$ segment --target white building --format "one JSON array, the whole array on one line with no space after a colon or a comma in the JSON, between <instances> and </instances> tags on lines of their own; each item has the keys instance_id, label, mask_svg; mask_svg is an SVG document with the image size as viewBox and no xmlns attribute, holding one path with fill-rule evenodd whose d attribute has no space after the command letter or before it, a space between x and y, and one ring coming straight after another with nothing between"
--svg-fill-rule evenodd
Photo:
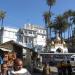
<instances>
[{"instance_id":1,"label":"white building","mask_svg":"<svg viewBox=\"0 0 75 75\"><path fill-rule=\"evenodd\" d=\"M46 44L46 30L45 29L38 26L33 25L29 24L25 24L27 25L24 25L24 27L19 29L9 27L5 27L0 29L0 35L1 43L8 42L6 41L15 40L13 41L17 42L25 47L33 49L31 48L33 48L37 51L39 51L43 50L43 49Z\"/></svg>"},{"instance_id":2,"label":"white building","mask_svg":"<svg viewBox=\"0 0 75 75\"><path fill-rule=\"evenodd\" d=\"M43 50L44 46L45 48L46 42L46 30L45 29L38 26L33 25L30 24L24 25L24 27L19 30L20 35L21 33L20 38L24 39L19 42L24 44L23 45L27 46L29 48L35 48L35 51L39 52L39 51Z\"/></svg>"},{"instance_id":3,"label":"white building","mask_svg":"<svg viewBox=\"0 0 75 75\"><path fill-rule=\"evenodd\" d=\"M2 43L12 40L17 41L17 35L18 29L9 27L4 27L0 29L0 39L1 43Z\"/></svg>"},{"instance_id":4,"label":"white building","mask_svg":"<svg viewBox=\"0 0 75 75\"><path fill-rule=\"evenodd\" d=\"M51 46L51 52L58 53L68 53L68 49L66 44L64 40L62 39L61 41L61 37L60 39L58 32L57 34L56 37L53 41L52 39Z\"/></svg>"}]
</instances>

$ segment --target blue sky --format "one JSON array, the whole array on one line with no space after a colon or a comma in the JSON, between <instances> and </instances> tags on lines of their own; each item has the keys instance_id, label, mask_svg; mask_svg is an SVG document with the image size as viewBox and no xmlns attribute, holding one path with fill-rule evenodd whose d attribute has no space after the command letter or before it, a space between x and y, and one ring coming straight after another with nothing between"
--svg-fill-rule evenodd
<instances>
[{"instance_id":1,"label":"blue sky","mask_svg":"<svg viewBox=\"0 0 75 75\"><path fill-rule=\"evenodd\" d=\"M2 10L6 11L6 18L4 20L4 26L8 26L17 27L19 28L23 26L23 25L28 23L40 25L44 26L43 13L48 10L48 7L46 3L46 0L0 0L0 10ZM75 0L56 0L56 4L53 6L51 11L55 14L53 15L61 14L65 11L69 9L71 9L75 10Z\"/></svg>"}]
</instances>

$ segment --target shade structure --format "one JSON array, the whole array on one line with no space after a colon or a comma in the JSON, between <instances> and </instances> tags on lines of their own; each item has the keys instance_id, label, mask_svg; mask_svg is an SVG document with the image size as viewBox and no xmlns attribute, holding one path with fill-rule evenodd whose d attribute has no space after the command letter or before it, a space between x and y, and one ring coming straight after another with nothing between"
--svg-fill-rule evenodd
<instances>
[{"instance_id":1,"label":"shade structure","mask_svg":"<svg viewBox=\"0 0 75 75\"><path fill-rule=\"evenodd\" d=\"M6 51L10 52L12 51L4 48L0 48L2 51Z\"/></svg>"}]
</instances>

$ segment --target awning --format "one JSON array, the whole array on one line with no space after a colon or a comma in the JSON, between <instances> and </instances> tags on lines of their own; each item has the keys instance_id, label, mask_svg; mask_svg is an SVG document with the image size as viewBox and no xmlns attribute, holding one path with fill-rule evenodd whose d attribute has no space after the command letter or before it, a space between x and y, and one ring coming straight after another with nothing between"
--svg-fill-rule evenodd
<instances>
[{"instance_id":1,"label":"awning","mask_svg":"<svg viewBox=\"0 0 75 75\"><path fill-rule=\"evenodd\" d=\"M6 51L10 52L12 51L4 48L0 48L2 51Z\"/></svg>"},{"instance_id":2,"label":"awning","mask_svg":"<svg viewBox=\"0 0 75 75\"><path fill-rule=\"evenodd\" d=\"M9 40L11 41L8 41L4 43L0 44L0 48L5 48L5 45L11 44L12 45L16 45L25 49L33 51L31 50L33 49L29 48L25 47L25 46L13 40ZM10 49L10 51L11 51L11 50Z\"/></svg>"}]
</instances>

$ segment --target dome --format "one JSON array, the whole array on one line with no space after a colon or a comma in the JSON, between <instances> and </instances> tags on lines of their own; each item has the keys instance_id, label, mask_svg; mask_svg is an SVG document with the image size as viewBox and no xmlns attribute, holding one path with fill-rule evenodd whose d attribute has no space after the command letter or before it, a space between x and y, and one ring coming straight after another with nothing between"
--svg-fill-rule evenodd
<instances>
[{"instance_id":1,"label":"dome","mask_svg":"<svg viewBox=\"0 0 75 75\"><path fill-rule=\"evenodd\" d=\"M52 41L51 44L54 45L54 41Z\"/></svg>"},{"instance_id":2,"label":"dome","mask_svg":"<svg viewBox=\"0 0 75 75\"><path fill-rule=\"evenodd\" d=\"M66 44L64 40L63 43L64 44Z\"/></svg>"},{"instance_id":3,"label":"dome","mask_svg":"<svg viewBox=\"0 0 75 75\"><path fill-rule=\"evenodd\" d=\"M61 43L61 38L60 38L58 33L57 32L56 39L53 41L56 43Z\"/></svg>"}]
</instances>

